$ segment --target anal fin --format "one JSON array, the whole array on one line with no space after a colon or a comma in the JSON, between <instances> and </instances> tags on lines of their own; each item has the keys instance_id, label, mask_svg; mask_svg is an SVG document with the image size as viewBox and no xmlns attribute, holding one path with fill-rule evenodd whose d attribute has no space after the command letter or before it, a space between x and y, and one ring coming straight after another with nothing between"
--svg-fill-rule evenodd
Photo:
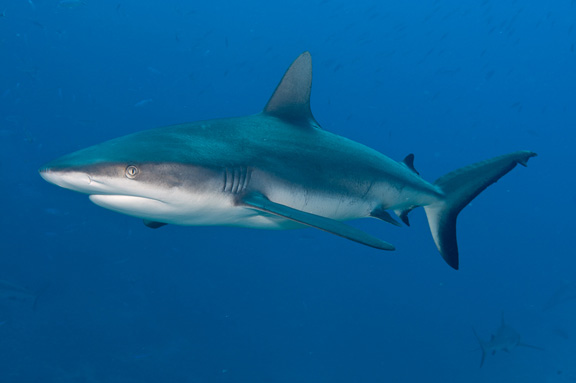
<instances>
[{"instance_id":1,"label":"anal fin","mask_svg":"<svg viewBox=\"0 0 576 383\"><path fill-rule=\"evenodd\" d=\"M395 214L400 218L402 222L408 226L410 226L409 218L408 217L408 213L409 213L415 208L413 207L409 207L411 208L401 209L395 210Z\"/></svg>"},{"instance_id":2,"label":"anal fin","mask_svg":"<svg viewBox=\"0 0 576 383\"><path fill-rule=\"evenodd\" d=\"M259 193L252 193L243 197L239 202L239 204L258 210L275 215L319 229L339 236L371 247L383 250L395 250L394 246L353 227L332 219L312 214L270 201L263 195Z\"/></svg>"}]
</instances>

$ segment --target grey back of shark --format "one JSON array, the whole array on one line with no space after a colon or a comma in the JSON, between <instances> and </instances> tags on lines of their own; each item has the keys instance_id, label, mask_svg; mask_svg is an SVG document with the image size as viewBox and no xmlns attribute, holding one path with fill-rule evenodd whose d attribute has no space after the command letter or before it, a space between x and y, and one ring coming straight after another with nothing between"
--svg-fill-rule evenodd
<instances>
[{"instance_id":1,"label":"grey back of shark","mask_svg":"<svg viewBox=\"0 0 576 383\"><path fill-rule=\"evenodd\" d=\"M484 363L486 355L489 354L495 355L497 351L501 351L510 352L514 349L519 346L542 350L542 348L523 343L520 334L513 328L506 324L504 317L504 314L502 314L500 326L488 341L483 341L477 334L474 329L474 333L481 347L482 353L480 367L482 367Z\"/></svg>"},{"instance_id":2,"label":"grey back of shark","mask_svg":"<svg viewBox=\"0 0 576 383\"><path fill-rule=\"evenodd\" d=\"M377 249L394 250L392 245L342 222L370 216L399 226L389 212L393 212L408 226L408 212L417 207L424 207L436 246L447 263L457 270L459 264L456 237L456 219L460 210L482 191L519 164L525 165L535 152L519 151L497 157L456 170L430 183L421 178L414 167L414 155L409 155L403 161L397 162L370 148L322 129L313 116L310 107L312 72L311 55L306 51L292 63L262 112L255 115L196 122L143 131L122 137L72 153L49 163L40 169L41 176L48 181L65 188L88 194L93 202L105 208L144 219L145 225L155 228L168 224L187 225L220 225L275 229L314 227Z\"/></svg>"}]
</instances>

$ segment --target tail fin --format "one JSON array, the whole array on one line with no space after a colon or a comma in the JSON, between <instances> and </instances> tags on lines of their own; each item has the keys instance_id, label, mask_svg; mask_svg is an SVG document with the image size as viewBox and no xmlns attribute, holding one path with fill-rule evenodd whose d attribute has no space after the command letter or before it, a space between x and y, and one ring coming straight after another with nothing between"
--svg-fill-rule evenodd
<instances>
[{"instance_id":1,"label":"tail fin","mask_svg":"<svg viewBox=\"0 0 576 383\"><path fill-rule=\"evenodd\" d=\"M519 151L504 155L470 165L459 169L447 174L435 181L435 185L445 194L445 198L438 202L425 207L430 229L437 247L445 261L456 270L459 266L456 233L456 222L459 212L481 192L510 171L518 164L526 166L528 159L538 154L528 151Z\"/></svg>"},{"instance_id":2,"label":"tail fin","mask_svg":"<svg viewBox=\"0 0 576 383\"><path fill-rule=\"evenodd\" d=\"M482 354L480 366L480 369L483 365L485 360L486 354L486 346L485 342L481 340L481 339L476 332L474 328L473 327L473 332L479 343L481 348Z\"/></svg>"}]
</instances>

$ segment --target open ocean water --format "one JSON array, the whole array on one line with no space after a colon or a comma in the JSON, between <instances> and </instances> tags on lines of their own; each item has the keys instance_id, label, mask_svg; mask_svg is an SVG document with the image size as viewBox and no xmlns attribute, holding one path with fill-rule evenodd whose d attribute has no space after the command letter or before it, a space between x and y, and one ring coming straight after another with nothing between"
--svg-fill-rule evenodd
<instances>
[{"instance_id":1,"label":"open ocean water","mask_svg":"<svg viewBox=\"0 0 576 383\"><path fill-rule=\"evenodd\" d=\"M0 382L243 382L315 383L430 382L576 382L576 187L574 149L576 142L576 1L456 0L359 1L325 0L267 1L1 0L0 13ZM166 227L151 231L140 220L99 208L82 195L47 184L36 172L44 163L73 151L140 130L183 122L256 113L263 108L287 67L303 50L312 52L314 78L311 103L314 116L326 130L368 145L397 161L414 152L416 169L429 181L461 166L516 150L531 150L540 154L526 168L518 167L484 192L459 215L458 227L461 267L457 272L445 264L433 244L423 208L411 212L411 226L399 228L376 220L358 220L352 224L397 246L396 252L382 252L315 230L272 231L221 227ZM482 351L473 331L485 342L500 328L502 314L524 343L542 348L515 347L488 356L480 369Z\"/></svg>"}]
</instances>

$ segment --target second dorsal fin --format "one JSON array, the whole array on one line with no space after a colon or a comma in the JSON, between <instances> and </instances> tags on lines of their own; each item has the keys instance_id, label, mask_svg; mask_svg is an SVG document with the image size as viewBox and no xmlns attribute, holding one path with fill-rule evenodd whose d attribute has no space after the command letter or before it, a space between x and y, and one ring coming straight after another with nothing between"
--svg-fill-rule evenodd
<instances>
[{"instance_id":1,"label":"second dorsal fin","mask_svg":"<svg viewBox=\"0 0 576 383\"><path fill-rule=\"evenodd\" d=\"M416 174L419 175L419 172L415 169L414 164L414 154L410 154L406 156L402 162L406 167Z\"/></svg>"},{"instance_id":2,"label":"second dorsal fin","mask_svg":"<svg viewBox=\"0 0 576 383\"><path fill-rule=\"evenodd\" d=\"M320 127L314 118L311 111L310 105L310 101L312 78L312 64L310 52L304 52L293 62L284 75L268 102L263 111L264 114L273 116L297 125L316 128Z\"/></svg>"}]
</instances>

